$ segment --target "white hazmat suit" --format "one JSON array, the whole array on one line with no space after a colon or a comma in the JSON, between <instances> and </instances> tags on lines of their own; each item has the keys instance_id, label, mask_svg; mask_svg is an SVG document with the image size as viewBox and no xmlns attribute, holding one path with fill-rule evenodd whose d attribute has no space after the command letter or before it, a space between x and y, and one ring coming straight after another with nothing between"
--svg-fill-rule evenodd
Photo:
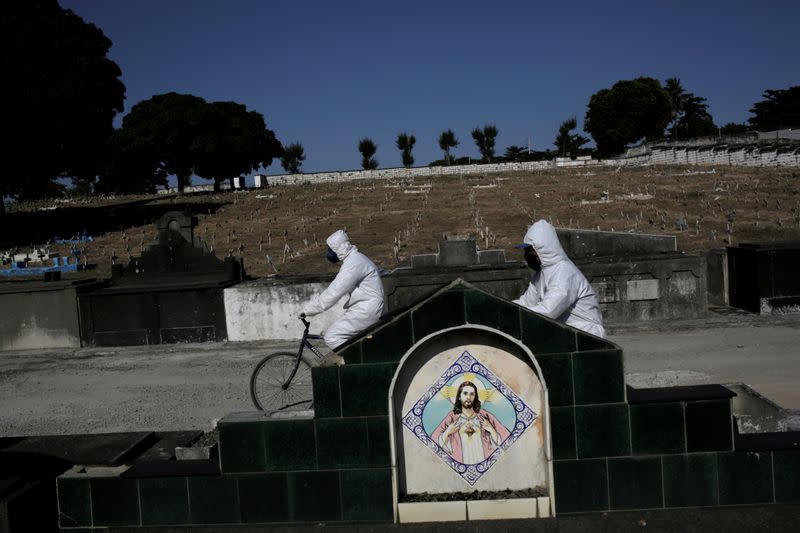
<instances>
[{"instance_id":1,"label":"white hazmat suit","mask_svg":"<svg viewBox=\"0 0 800 533\"><path fill-rule=\"evenodd\" d=\"M383 312L384 302L383 286L376 265L353 245L344 231L338 230L326 239L328 247L335 252L342 264L337 276L325 290L311 301L304 312L308 317L318 314L332 307L342 296L347 296L344 306L345 314L328 327L324 334L324 339L329 348L334 349L378 321Z\"/></svg>"},{"instance_id":2,"label":"white hazmat suit","mask_svg":"<svg viewBox=\"0 0 800 533\"><path fill-rule=\"evenodd\" d=\"M602 338L607 337L602 324L602 316L595 292L583 274L566 255L559 241L554 227L545 220L540 220L529 228L524 238L524 243L532 246L540 259L542 267L540 272L534 272L528 289L514 302L536 312L565 323L571 326Z\"/></svg>"}]
</instances>

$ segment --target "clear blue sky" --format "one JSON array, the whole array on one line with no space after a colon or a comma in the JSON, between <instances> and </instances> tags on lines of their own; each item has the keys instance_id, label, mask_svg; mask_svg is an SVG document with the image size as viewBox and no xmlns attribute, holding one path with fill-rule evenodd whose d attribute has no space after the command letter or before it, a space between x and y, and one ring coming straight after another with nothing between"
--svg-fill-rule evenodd
<instances>
[{"instance_id":1,"label":"clear blue sky","mask_svg":"<svg viewBox=\"0 0 800 533\"><path fill-rule=\"evenodd\" d=\"M493 122L498 127L497 152L512 144L525 146L531 137L534 149L551 148L560 122L575 115L581 129L589 96L619 80L645 75L662 80L678 76L686 90L707 98L716 123L744 122L765 89L778 89L800 84L799 40L800 1L719 2L585 1L556 2L510 1L372 1L60 0L61 5L100 27L113 42L109 55L121 67L126 88L125 114L137 103L156 94L173 91L197 95L209 101L233 100L263 114L268 125L284 144L299 140L306 148L305 172L359 168L358 140L366 135L377 142L380 167L402 166L394 144L397 133L405 130L418 138L413 153L419 166L442 157L437 141L442 130L453 128L461 142L454 155L479 155L469 134L472 128ZM278 161L274 161L267 173L283 173Z\"/></svg>"}]
</instances>

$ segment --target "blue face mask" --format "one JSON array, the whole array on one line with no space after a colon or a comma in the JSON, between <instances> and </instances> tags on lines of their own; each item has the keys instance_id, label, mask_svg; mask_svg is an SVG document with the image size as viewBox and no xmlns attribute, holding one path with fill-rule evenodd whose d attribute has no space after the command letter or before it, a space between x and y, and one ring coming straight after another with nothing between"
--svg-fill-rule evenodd
<instances>
[{"instance_id":1,"label":"blue face mask","mask_svg":"<svg viewBox=\"0 0 800 533\"><path fill-rule=\"evenodd\" d=\"M339 259L337 255L332 249L328 248L326 255L326 259L332 263L335 263L339 261Z\"/></svg>"}]
</instances>

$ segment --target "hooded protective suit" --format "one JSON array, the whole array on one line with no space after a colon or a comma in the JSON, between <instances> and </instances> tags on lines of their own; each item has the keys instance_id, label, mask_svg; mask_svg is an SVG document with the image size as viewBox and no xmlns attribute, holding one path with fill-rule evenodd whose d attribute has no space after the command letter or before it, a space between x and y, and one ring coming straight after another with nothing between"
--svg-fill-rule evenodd
<instances>
[{"instance_id":1,"label":"hooded protective suit","mask_svg":"<svg viewBox=\"0 0 800 533\"><path fill-rule=\"evenodd\" d=\"M325 291L311 301L304 312L307 316L316 315L330 308L342 297L346 295L347 299L344 305L345 312L343 316L328 327L324 335L325 342L333 350L360 332L377 322L382 314L384 303L383 287L377 267L368 257L358 251L356 247L350 243L347 235L343 230L338 230L326 239L327 245L336 253L342 264L338 274Z\"/></svg>"},{"instance_id":2,"label":"hooded protective suit","mask_svg":"<svg viewBox=\"0 0 800 533\"><path fill-rule=\"evenodd\" d=\"M585 277L567 256L560 244L555 228L545 220L539 220L528 229L523 242L532 246L538 255L542 265L541 271L534 274L527 290L514 302L527 308L602 338L606 337L602 322L602 317L595 292Z\"/></svg>"}]
</instances>

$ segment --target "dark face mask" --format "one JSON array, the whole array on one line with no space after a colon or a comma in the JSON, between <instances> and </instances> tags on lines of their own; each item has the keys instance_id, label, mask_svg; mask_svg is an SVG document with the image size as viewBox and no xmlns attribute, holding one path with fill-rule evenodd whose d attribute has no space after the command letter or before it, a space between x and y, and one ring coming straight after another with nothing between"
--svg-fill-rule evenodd
<instances>
[{"instance_id":1,"label":"dark face mask","mask_svg":"<svg viewBox=\"0 0 800 533\"><path fill-rule=\"evenodd\" d=\"M533 247L525 247L524 257L526 262L531 269L537 272L541 271L542 266L540 260Z\"/></svg>"},{"instance_id":2,"label":"dark face mask","mask_svg":"<svg viewBox=\"0 0 800 533\"><path fill-rule=\"evenodd\" d=\"M339 261L339 259L336 253L329 247L328 248L326 254L326 259L332 263L335 263Z\"/></svg>"}]
</instances>

